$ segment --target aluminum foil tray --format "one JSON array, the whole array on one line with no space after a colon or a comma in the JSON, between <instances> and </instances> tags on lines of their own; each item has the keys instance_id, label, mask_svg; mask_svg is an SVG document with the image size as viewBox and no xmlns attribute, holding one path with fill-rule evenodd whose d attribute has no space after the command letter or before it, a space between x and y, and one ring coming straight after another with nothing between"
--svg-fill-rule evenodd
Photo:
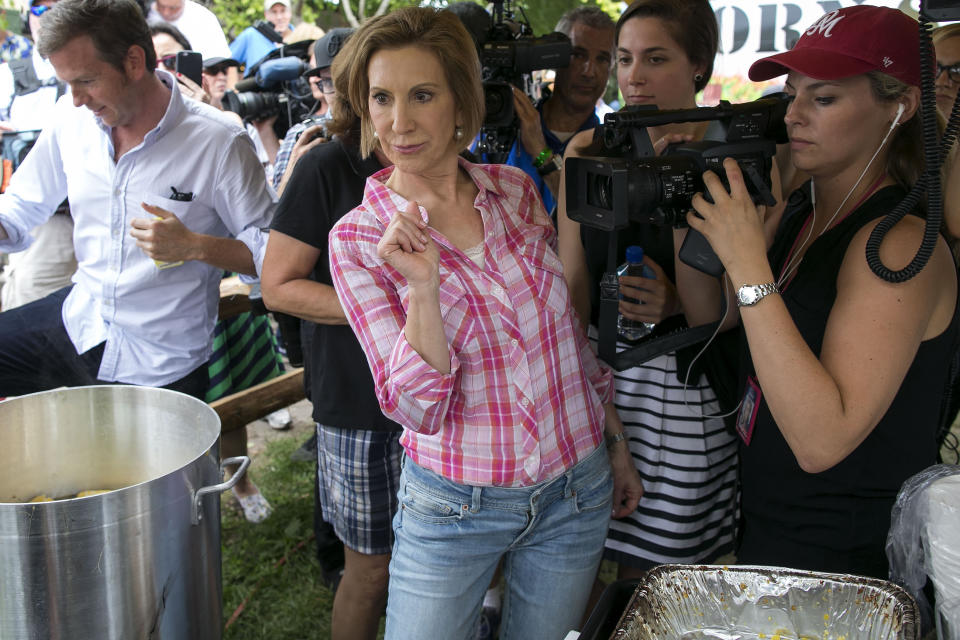
<instances>
[{"instance_id":1,"label":"aluminum foil tray","mask_svg":"<svg viewBox=\"0 0 960 640\"><path fill-rule=\"evenodd\" d=\"M897 585L878 579L765 567L662 565L650 570L638 585L610 640L920 640L919 615L914 599Z\"/></svg>"}]
</instances>

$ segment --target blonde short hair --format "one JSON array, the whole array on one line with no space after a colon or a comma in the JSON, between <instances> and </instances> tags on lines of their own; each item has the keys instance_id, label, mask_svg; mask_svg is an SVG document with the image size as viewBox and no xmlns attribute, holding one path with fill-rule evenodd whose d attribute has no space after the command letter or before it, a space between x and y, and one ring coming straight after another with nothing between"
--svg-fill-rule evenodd
<instances>
[{"instance_id":1,"label":"blonde short hair","mask_svg":"<svg viewBox=\"0 0 960 640\"><path fill-rule=\"evenodd\" d=\"M960 23L952 23L935 29L932 34L932 39L934 44L953 37L960 36Z\"/></svg>"},{"instance_id":2,"label":"blonde short hair","mask_svg":"<svg viewBox=\"0 0 960 640\"><path fill-rule=\"evenodd\" d=\"M312 41L321 38L325 33L322 28L312 23L305 22L296 26L292 31L288 31L283 38L284 42L289 44L308 40Z\"/></svg>"},{"instance_id":3,"label":"blonde short hair","mask_svg":"<svg viewBox=\"0 0 960 640\"><path fill-rule=\"evenodd\" d=\"M480 63L471 37L457 16L449 11L415 7L404 7L367 21L353 34L346 48L334 60L332 67L335 85L346 88L346 98L355 114L360 118L360 150L363 157L370 156L377 144L368 106L369 81L367 72L370 60L379 50L415 46L422 47L438 56L459 113L463 147L467 146L477 134L484 118L485 106Z\"/></svg>"}]
</instances>

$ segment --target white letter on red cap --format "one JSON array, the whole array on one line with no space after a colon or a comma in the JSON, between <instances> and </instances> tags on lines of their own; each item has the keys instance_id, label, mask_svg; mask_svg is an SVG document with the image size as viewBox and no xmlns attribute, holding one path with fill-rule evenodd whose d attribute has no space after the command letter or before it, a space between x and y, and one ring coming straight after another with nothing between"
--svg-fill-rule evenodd
<instances>
[{"instance_id":1,"label":"white letter on red cap","mask_svg":"<svg viewBox=\"0 0 960 640\"><path fill-rule=\"evenodd\" d=\"M811 36L818 32L825 38L831 37L831 29L841 20L846 16L839 15L839 10L835 10L825 14L805 32Z\"/></svg>"}]
</instances>

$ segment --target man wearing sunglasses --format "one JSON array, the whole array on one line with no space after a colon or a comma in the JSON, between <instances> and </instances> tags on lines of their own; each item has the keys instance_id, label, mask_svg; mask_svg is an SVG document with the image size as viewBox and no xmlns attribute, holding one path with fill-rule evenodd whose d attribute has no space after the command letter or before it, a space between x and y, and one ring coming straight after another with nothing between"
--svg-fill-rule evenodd
<instances>
[{"instance_id":1,"label":"man wearing sunglasses","mask_svg":"<svg viewBox=\"0 0 960 640\"><path fill-rule=\"evenodd\" d=\"M5 180L17 166L38 135L38 131L47 126L53 117L56 101L69 90L65 85L57 80L53 66L34 48L29 56L0 65L0 131L6 134L3 140ZM72 245L73 223L68 208L64 203L48 221L32 230L30 247L25 251L9 255L8 264L4 271L4 285L0 293L0 309L9 310L41 298L69 284L77 265ZM55 0L34 0L28 9L27 22L29 31L39 38L39 28L48 10L55 5Z\"/></svg>"},{"instance_id":2,"label":"man wearing sunglasses","mask_svg":"<svg viewBox=\"0 0 960 640\"><path fill-rule=\"evenodd\" d=\"M270 223L276 202L246 131L210 107L181 96L175 77L158 68L149 28L134 0L62 0L45 15L39 48L71 91L72 100L59 100L50 122L0 198L0 251L19 251L30 245L29 231L46 220L68 193L75 224L74 246L79 266L72 285L16 310L0 314L0 396L18 395L61 386L118 383L169 388L202 398L207 388L207 368L223 270L255 274L254 258L265 239L260 230Z\"/></svg>"},{"instance_id":3,"label":"man wearing sunglasses","mask_svg":"<svg viewBox=\"0 0 960 640\"><path fill-rule=\"evenodd\" d=\"M216 57L203 60L202 81L203 90L210 96L210 104L218 109L223 111L222 99L228 87L228 76L231 69L237 69L241 63L231 58Z\"/></svg>"}]
</instances>

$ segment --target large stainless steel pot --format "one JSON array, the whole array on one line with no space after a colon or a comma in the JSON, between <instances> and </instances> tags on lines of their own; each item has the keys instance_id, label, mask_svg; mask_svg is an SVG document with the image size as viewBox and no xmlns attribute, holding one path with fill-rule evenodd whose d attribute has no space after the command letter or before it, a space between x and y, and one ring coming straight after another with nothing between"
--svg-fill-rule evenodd
<instances>
[{"instance_id":1,"label":"large stainless steel pot","mask_svg":"<svg viewBox=\"0 0 960 640\"><path fill-rule=\"evenodd\" d=\"M126 386L99 386L56 390L0 401L0 639L138 640L143 639L219 639L222 628L219 492L235 483L250 460L244 457L241 471L223 485L219 455L220 420L212 408L191 397L167 390ZM95 489L112 489L108 494L43 503L22 504L39 494L58 497Z\"/></svg>"}]
</instances>

